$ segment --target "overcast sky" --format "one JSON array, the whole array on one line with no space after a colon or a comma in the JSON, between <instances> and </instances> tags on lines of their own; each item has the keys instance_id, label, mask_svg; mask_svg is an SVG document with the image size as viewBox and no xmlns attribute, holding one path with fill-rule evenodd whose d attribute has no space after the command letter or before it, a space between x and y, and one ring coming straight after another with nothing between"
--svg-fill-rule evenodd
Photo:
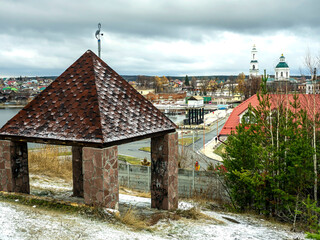
<instances>
[{"instance_id":1,"label":"overcast sky","mask_svg":"<svg viewBox=\"0 0 320 240\"><path fill-rule=\"evenodd\" d=\"M158 0L54 0L50 1L40 0L0 0L0 76L38 76L59 75L89 48L97 53L97 41L94 34L100 21L102 28L102 59L119 74L168 75L207 75L230 74L237 75L241 72L248 73L252 44L257 45L260 74L265 68L268 74L274 74L274 68L283 52L292 74L300 74L304 69L304 58L308 48L314 56L319 55L320 45L320 0Z\"/></svg>"}]
</instances>

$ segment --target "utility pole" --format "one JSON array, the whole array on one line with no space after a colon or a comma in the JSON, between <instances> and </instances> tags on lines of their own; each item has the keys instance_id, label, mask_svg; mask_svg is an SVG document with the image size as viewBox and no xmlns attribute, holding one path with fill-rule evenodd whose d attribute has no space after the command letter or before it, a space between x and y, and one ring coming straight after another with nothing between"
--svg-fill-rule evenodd
<instances>
[{"instance_id":1,"label":"utility pole","mask_svg":"<svg viewBox=\"0 0 320 240\"><path fill-rule=\"evenodd\" d=\"M313 79L313 142L314 152L313 156L314 164L314 173L315 177L314 182L314 201L317 202L317 197L318 191L317 187L318 183L317 160L317 155L316 150L317 152L316 143L316 91L315 91L317 76L317 72L316 68L314 68Z\"/></svg>"},{"instance_id":2,"label":"utility pole","mask_svg":"<svg viewBox=\"0 0 320 240\"><path fill-rule=\"evenodd\" d=\"M98 29L95 34L96 39L97 37L98 43L98 55L100 59L101 57L101 41L100 39L102 35L103 37L103 33L100 32L101 27L101 23L98 23Z\"/></svg>"},{"instance_id":3,"label":"utility pole","mask_svg":"<svg viewBox=\"0 0 320 240\"><path fill-rule=\"evenodd\" d=\"M194 129L192 132L193 145L192 147L193 149L193 153L194 151Z\"/></svg>"},{"instance_id":4,"label":"utility pole","mask_svg":"<svg viewBox=\"0 0 320 240\"><path fill-rule=\"evenodd\" d=\"M205 151L205 130L206 132L205 125L205 119L203 115L203 147ZM204 112L204 107L203 110Z\"/></svg>"}]
</instances>

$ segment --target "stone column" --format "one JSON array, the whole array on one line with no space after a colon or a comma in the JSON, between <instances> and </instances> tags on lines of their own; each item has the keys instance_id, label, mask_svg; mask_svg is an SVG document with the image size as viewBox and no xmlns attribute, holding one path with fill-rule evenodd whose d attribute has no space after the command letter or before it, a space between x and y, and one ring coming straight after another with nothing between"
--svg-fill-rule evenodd
<instances>
[{"instance_id":1,"label":"stone column","mask_svg":"<svg viewBox=\"0 0 320 240\"><path fill-rule=\"evenodd\" d=\"M102 149L83 147L83 165L84 197L85 204L104 207L115 209L119 208L118 207L119 196L118 173L118 150L117 146Z\"/></svg>"},{"instance_id":2,"label":"stone column","mask_svg":"<svg viewBox=\"0 0 320 240\"><path fill-rule=\"evenodd\" d=\"M192 123L190 124L191 126L194 122L194 109L192 107Z\"/></svg>"},{"instance_id":3,"label":"stone column","mask_svg":"<svg viewBox=\"0 0 320 240\"><path fill-rule=\"evenodd\" d=\"M174 133L168 134L159 137L151 138L151 203L151 207L166 210L172 210L178 208L178 164L177 160L178 154L178 133L176 132Z\"/></svg>"},{"instance_id":4,"label":"stone column","mask_svg":"<svg viewBox=\"0 0 320 240\"><path fill-rule=\"evenodd\" d=\"M26 142L20 142L2 141L1 139L0 144L0 191L14 192L23 193L30 193L29 179L28 164L28 150Z\"/></svg>"},{"instance_id":5,"label":"stone column","mask_svg":"<svg viewBox=\"0 0 320 240\"><path fill-rule=\"evenodd\" d=\"M83 197L83 181L82 154L82 147L74 146L72 148L72 159L73 179L73 196L78 197Z\"/></svg>"},{"instance_id":6,"label":"stone column","mask_svg":"<svg viewBox=\"0 0 320 240\"><path fill-rule=\"evenodd\" d=\"M195 109L195 122L198 126L198 109Z\"/></svg>"}]
</instances>

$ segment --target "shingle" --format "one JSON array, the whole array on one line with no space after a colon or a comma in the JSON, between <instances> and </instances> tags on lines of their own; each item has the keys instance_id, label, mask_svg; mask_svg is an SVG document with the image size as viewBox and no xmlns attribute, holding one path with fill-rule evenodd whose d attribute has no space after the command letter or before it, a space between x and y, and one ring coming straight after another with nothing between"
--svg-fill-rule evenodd
<instances>
[{"instance_id":1,"label":"shingle","mask_svg":"<svg viewBox=\"0 0 320 240\"><path fill-rule=\"evenodd\" d=\"M66 141L77 141L103 144L141 136L175 130L176 126L165 116L110 67L93 53L92 51L88 50L50 85L35 98L0 129L0 136L10 136L31 138L39 138Z\"/></svg>"}]
</instances>

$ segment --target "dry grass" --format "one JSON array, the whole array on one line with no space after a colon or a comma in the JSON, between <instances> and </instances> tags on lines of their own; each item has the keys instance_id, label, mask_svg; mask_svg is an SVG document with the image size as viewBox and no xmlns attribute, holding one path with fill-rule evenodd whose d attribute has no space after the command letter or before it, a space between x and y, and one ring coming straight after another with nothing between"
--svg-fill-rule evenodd
<instances>
[{"instance_id":1,"label":"dry grass","mask_svg":"<svg viewBox=\"0 0 320 240\"><path fill-rule=\"evenodd\" d=\"M199 208L193 207L192 208L185 210L181 210L179 209L175 212L180 216L189 219L197 220L202 219L210 219L210 217L202 213L201 212Z\"/></svg>"},{"instance_id":2,"label":"dry grass","mask_svg":"<svg viewBox=\"0 0 320 240\"><path fill-rule=\"evenodd\" d=\"M127 188L122 186L120 186L119 191L119 193L124 194L140 197L149 198L151 198L151 192L142 192L132 189Z\"/></svg>"},{"instance_id":3,"label":"dry grass","mask_svg":"<svg viewBox=\"0 0 320 240\"><path fill-rule=\"evenodd\" d=\"M151 193L149 192L137 192L138 193L134 196L140 197L149 198L151 198Z\"/></svg>"},{"instance_id":4,"label":"dry grass","mask_svg":"<svg viewBox=\"0 0 320 240\"><path fill-rule=\"evenodd\" d=\"M156 213L150 216L147 220L148 226L152 226L156 225L159 221L164 220L168 221L170 220L177 221L181 219L182 217L174 212L163 212L161 213Z\"/></svg>"},{"instance_id":5,"label":"dry grass","mask_svg":"<svg viewBox=\"0 0 320 240\"><path fill-rule=\"evenodd\" d=\"M30 173L34 174L38 174L45 175L52 177L56 177L66 179L72 179L72 160L65 158L61 156L61 152L65 152L65 149L61 149L59 146L51 145L40 145L37 149L29 150L28 155L29 163L29 169Z\"/></svg>"},{"instance_id":6,"label":"dry grass","mask_svg":"<svg viewBox=\"0 0 320 240\"><path fill-rule=\"evenodd\" d=\"M130 227L135 230L141 230L148 229L148 227L146 223L137 216L136 212L130 208L122 215L124 216L119 215L117 216L116 214L116 218L124 224Z\"/></svg>"},{"instance_id":7,"label":"dry grass","mask_svg":"<svg viewBox=\"0 0 320 240\"><path fill-rule=\"evenodd\" d=\"M185 210L179 210L181 209L176 210L176 214L182 217L187 219L198 220L203 219L213 221L218 224L224 224L224 222L217 219L213 217L209 216L205 214L200 211L200 208L195 207Z\"/></svg>"}]
</instances>

